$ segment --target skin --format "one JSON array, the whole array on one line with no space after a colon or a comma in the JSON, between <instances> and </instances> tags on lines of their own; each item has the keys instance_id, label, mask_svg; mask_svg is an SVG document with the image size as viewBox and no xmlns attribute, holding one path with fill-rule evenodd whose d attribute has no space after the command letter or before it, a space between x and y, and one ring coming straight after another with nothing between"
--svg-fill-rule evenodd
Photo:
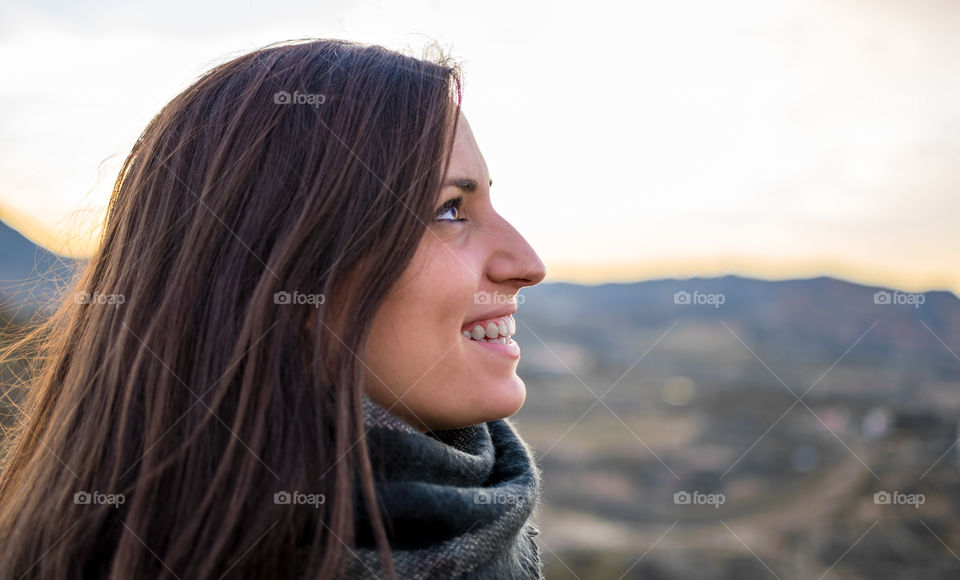
<instances>
[{"instance_id":1,"label":"skin","mask_svg":"<svg viewBox=\"0 0 960 580\"><path fill-rule=\"evenodd\" d=\"M526 394L525 385L516 372L519 359L485 349L461 336L461 327L495 309L515 309L518 290L540 283L546 275L544 263L516 229L495 211L490 200L489 171L465 117L460 113L447 179L470 177L479 185L472 194L452 185L442 188L436 206L460 195L465 199L459 212L446 210L426 231L411 262L375 316L364 359L366 370L366 394L421 432L462 427L511 416L523 406ZM513 303L475 303L478 292L496 293ZM522 313L513 314L520 329ZM467 222L456 222L454 218L467 218Z\"/></svg>"}]
</instances>

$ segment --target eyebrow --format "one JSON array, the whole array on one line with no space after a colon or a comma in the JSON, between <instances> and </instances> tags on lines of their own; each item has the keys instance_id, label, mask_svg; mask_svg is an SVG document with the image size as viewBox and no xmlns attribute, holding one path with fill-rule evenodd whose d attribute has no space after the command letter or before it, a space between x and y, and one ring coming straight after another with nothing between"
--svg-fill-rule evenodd
<instances>
[{"instance_id":1,"label":"eyebrow","mask_svg":"<svg viewBox=\"0 0 960 580\"><path fill-rule=\"evenodd\" d=\"M460 177L458 178L452 178L446 181L443 185L444 188L452 186L456 187L467 193L474 193L478 187L478 182L472 178L464 177ZM492 186L493 182L491 178L489 181L489 186Z\"/></svg>"}]
</instances>

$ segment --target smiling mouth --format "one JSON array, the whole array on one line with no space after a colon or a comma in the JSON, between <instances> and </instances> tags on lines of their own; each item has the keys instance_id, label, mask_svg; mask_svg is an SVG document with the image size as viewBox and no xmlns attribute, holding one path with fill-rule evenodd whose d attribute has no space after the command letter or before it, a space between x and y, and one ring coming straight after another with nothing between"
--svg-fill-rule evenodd
<instances>
[{"instance_id":1,"label":"smiling mouth","mask_svg":"<svg viewBox=\"0 0 960 580\"><path fill-rule=\"evenodd\" d=\"M516 322L511 315L494 319L479 321L471 326L469 330L466 329L462 330L462 335L467 339L479 342L497 343L506 345L512 343L512 337L516 331Z\"/></svg>"}]
</instances>

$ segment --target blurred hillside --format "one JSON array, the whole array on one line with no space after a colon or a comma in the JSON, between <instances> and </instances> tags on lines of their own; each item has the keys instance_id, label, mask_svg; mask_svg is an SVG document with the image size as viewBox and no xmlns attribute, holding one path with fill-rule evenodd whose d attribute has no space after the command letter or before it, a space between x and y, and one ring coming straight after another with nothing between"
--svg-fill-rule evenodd
<instances>
[{"instance_id":1,"label":"blurred hillside","mask_svg":"<svg viewBox=\"0 0 960 580\"><path fill-rule=\"evenodd\" d=\"M960 301L948 291L913 295L825 278L771 282L731 277L713 279L669 280L594 286L546 284L524 290L518 313L518 340L524 353L519 368L528 388L527 404L513 419L537 453L545 474L545 502L539 519L550 578L663 578L732 579L769 578L956 578L960 572L960 455L957 448L960 390ZM925 495L922 506L875 502L877 492ZM723 503L676 502L676 493L723 497Z\"/></svg>"},{"instance_id":2,"label":"blurred hillside","mask_svg":"<svg viewBox=\"0 0 960 580\"><path fill-rule=\"evenodd\" d=\"M58 295L60 289L74 271L83 261L61 256L35 244L17 231L0 221L0 316L19 322L24 322L37 312L43 312Z\"/></svg>"}]
</instances>

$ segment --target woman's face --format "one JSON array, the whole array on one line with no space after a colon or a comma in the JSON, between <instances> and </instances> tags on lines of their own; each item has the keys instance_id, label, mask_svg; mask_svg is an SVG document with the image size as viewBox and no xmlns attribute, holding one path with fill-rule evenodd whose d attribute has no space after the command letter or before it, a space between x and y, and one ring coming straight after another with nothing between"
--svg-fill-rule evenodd
<instances>
[{"instance_id":1,"label":"woman's face","mask_svg":"<svg viewBox=\"0 0 960 580\"><path fill-rule=\"evenodd\" d=\"M545 277L545 267L533 249L515 229L494 210L490 199L490 175L465 117L461 113L448 172L437 203L438 212L421 241L413 259L376 314L366 349L366 394L421 431L462 427L510 416L519 411L525 400L525 384L516 374L520 349L510 336L515 330L516 295L520 288L537 284ZM486 336L497 337L485 343Z\"/></svg>"}]
</instances>

